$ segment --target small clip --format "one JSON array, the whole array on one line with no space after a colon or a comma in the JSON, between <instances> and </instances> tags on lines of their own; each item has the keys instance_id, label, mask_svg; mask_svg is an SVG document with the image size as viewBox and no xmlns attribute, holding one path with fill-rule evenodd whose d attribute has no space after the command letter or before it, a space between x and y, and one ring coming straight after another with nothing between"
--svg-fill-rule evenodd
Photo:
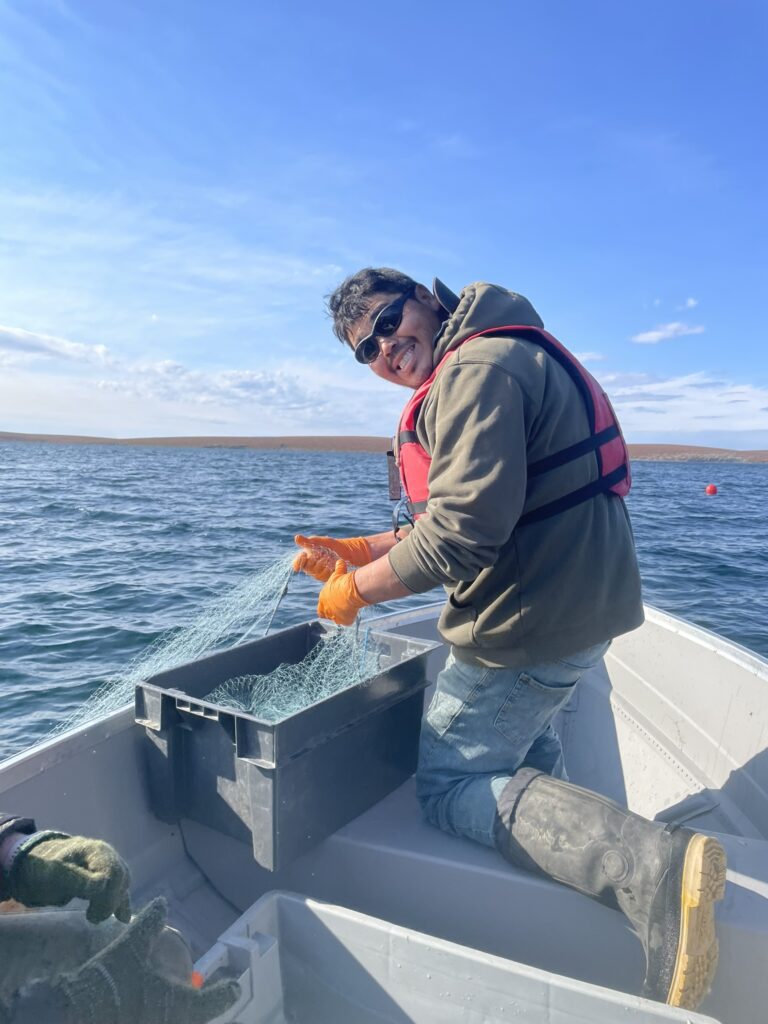
<instances>
[{"instance_id":1,"label":"small clip","mask_svg":"<svg viewBox=\"0 0 768 1024\"><path fill-rule=\"evenodd\" d=\"M412 527L414 525L414 521L408 507L408 498L403 496L397 502L393 510L392 518L394 535L397 542L401 539L398 534L401 524L401 518Z\"/></svg>"}]
</instances>

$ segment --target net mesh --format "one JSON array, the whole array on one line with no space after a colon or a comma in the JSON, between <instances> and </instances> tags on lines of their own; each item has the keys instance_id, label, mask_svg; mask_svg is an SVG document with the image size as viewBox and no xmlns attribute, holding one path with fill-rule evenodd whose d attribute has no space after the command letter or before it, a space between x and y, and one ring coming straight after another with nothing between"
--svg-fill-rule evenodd
<instances>
[{"instance_id":1,"label":"net mesh","mask_svg":"<svg viewBox=\"0 0 768 1024\"><path fill-rule=\"evenodd\" d=\"M54 735L69 731L121 708L132 701L135 684L158 673L199 658L219 648L263 635L267 632L292 575L293 554L289 554L242 581L227 592L204 605L199 614L189 625L164 632L122 672L110 677L85 701L57 726Z\"/></svg>"},{"instance_id":2,"label":"net mesh","mask_svg":"<svg viewBox=\"0 0 768 1024\"><path fill-rule=\"evenodd\" d=\"M345 628L327 635L297 664L282 664L267 674L240 676L227 681L212 691L205 699L219 706L247 713L267 722L277 722L346 688L365 682L379 671L379 649L366 629Z\"/></svg>"},{"instance_id":3,"label":"net mesh","mask_svg":"<svg viewBox=\"0 0 768 1024\"><path fill-rule=\"evenodd\" d=\"M266 635L292 575L293 552L247 578L223 595L209 602L189 625L166 632L159 637L121 673L111 677L57 727L52 735L59 735L118 710L132 701L135 685L159 673L197 659L218 649ZM269 722L278 721L334 693L364 681L378 672L378 652L366 629L355 627L331 632L297 665L282 664L267 675L242 676L222 684L205 699L224 707L246 712Z\"/></svg>"}]
</instances>

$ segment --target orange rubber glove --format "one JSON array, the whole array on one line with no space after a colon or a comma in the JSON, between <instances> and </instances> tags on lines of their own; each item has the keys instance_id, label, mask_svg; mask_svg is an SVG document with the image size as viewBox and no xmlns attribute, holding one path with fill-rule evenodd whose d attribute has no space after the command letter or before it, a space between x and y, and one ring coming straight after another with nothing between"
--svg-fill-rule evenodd
<instances>
[{"instance_id":1,"label":"orange rubber glove","mask_svg":"<svg viewBox=\"0 0 768 1024\"><path fill-rule=\"evenodd\" d=\"M303 571L321 582L325 582L332 576L338 557L357 567L370 563L373 559L370 547L365 537L338 539L322 536L306 536L298 534L295 538L295 543L303 549L294 559L293 568L295 572Z\"/></svg>"},{"instance_id":2,"label":"orange rubber glove","mask_svg":"<svg viewBox=\"0 0 768 1024\"><path fill-rule=\"evenodd\" d=\"M329 619L339 625L348 626L352 624L362 608L370 604L359 595L354 578L354 572L349 571L345 562L340 559L336 563L334 570L320 592L317 609L318 615L322 618Z\"/></svg>"}]
</instances>

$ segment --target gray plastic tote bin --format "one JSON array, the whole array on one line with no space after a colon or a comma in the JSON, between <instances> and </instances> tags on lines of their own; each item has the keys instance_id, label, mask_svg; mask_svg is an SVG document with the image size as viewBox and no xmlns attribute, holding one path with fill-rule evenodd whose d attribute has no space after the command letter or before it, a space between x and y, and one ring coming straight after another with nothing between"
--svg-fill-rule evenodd
<instances>
[{"instance_id":1,"label":"gray plastic tote bin","mask_svg":"<svg viewBox=\"0 0 768 1024\"><path fill-rule=\"evenodd\" d=\"M202 698L224 682L242 675L268 673L282 663L298 663L333 627L315 620L159 674L136 686L136 722L146 728L145 761L150 804L157 817L169 823L188 818L240 840L252 841L255 860L268 871L278 869L367 809L405 781L415 770L428 652L437 645L429 641L372 631L368 638L382 650L379 674L363 683L343 690L277 723L264 722L248 714L215 705Z\"/></svg>"},{"instance_id":2,"label":"gray plastic tote bin","mask_svg":"<svg viewBox=\"0 0 768 1024\"><path fill-rule=\"evenodd\" d=\"M242 999L215 1023L234 1022L241 1024L511 1024L716 1024L712 1018L561 976L400 927L357 912L282 892L269 892L260 899L226 931L195 967L205 978L234 977L241 981Z\"/></svg>"}]
</instances>

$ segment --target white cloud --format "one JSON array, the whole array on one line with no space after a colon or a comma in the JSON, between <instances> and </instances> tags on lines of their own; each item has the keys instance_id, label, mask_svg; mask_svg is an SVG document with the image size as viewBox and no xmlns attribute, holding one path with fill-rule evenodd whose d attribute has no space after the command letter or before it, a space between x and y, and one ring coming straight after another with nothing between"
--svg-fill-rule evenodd
<instances>
[{"instance_id":1,"label":"white cloud","mask_svg":"<svg viewBox=\"0 0 768 1024\"><path fill-rule=\"evenodd\" d=\"M707 420L711 420L713 428L722 432L727 419L727 431L768 431L768 416L765 409L768 398L768 388L725 381L702 372L664 379L637 375L608 375L602 379L628 438L651 431L662 431L672 436L701 430Z\"/></svg>"},{"instance_id":2,"label":"white cloud","mask_svg":"<svg viewBox=\"0 0 768 1024\"><path fill-rule=\"evenodd\" d=\"M84 356L80 363L47 361L52 367L19 364L2 348L0 332L0 405L4 412L4 427L11 430L125 437L169 434L260 435L291 434L392 434L406 393L384 383L341 353L333 352L321 363L295 359L272 369L198 369L171 358L131 361L111 359L100 362L88 358L93 347L53 338L57 346L28 332L13 331L14 344L19 334L35 339L34 354ZM108 367L109 375L97 372Z\"/></svg>"},{"instance_id":3,"label":"white cloud","mask_svg":"<svg viewBox=\"0 0 768 1024\"><path fill-rule=\"evenodd\" d=\"M10 326L0 325L0 350L30 357L47 357L80 362L104 364L111 361L106 346L100 344L90 345Z\"/></svg>"},{"instance_id":4,"label":"white cloud","mask_svg":"<svg viewBox=\"0 0 768 1024\"><path fill-rule=\"evenodd\" d=\"M695 308L698 304L698 300L692 297L690 297L685 300L684 308L689 309Z\"/></svg>"},{"instance_id":5,"label":"white cloud","mask_svg":"<svg viewBox=\"0 0 768 1024\"><path fill-rule=\"evenodd\" d=\"M71 372L48 373L9 366L0 375L0 402L6 430L126 437L176 435L233 436L299 434L358 434L390 436L409 392L387 384L337 353L318 365L297 359L285 362L275 371L224 369L207 373L170 359L130 364L112 363L110 375L97 374L95 365L70 364ZM645 374L606 373L599 376L615 406L628 440L655 437L681 441L703 430L717 431L722 446L740 446L728 440L730 434L755 437L768 435L768 388L728 381L702 372L664 379Z\"/></svg>"},{"instance_id":6,"label":"white cloud","mask_svg":"<svg viewBox=\"0 0 768 1024\"><path fill-rule=\"evenodd\" d=\"M273 375L262 379L244 379L227 375L198 375L181 371L162 380L160 372L125 378L111 377L93 381L9 369L0 376L0 404L4 413L4 430L124 437L131 436L193 435L244 436L350 434L389 436L394 431L403 396L393 395L381 381L378 395L337 382L333 389L309 390L303 381Z\"/></svg>"},{"instance_id":7,"label":"white cloud","mask_svg":"<svg viewBox=\"0 0 768 1024\"><path fill-rule=\"evenodd\" d=\"M690 326L681 322L671 322L664 324L660 324L656 328L632 336L631 340L636 343L647 344L656 344L662 341L685 336L704 333L705 329L703 326Z\"/></svg>"},{"instance_id":8,"label":"white cloud","mask_svg":"<svg viewBox=\"0 0 768 1024\"><path fill-rule=\"evenodd\" d=\"M321 417L327 404L326 400L316 389L306 386L283 373L245 370L229 370L210 372L190 369L171 360L162 360L152 364L139 364L125 368L119 377L103 378L93 382L99 390L166 403L182 403L191 407L199 406L240 407L252 413L257 408L261 422L268 422L271 417L297 412L312 412Z\"/></svg>"},{"instance_id":9,"label":"white cloud","mask_svg":"<svg viewBox=\"0 0 768 1024\"><path fill-rule=\"evenodd\" d=\"M582 363L601 361L605 358L601 353L589 351L588 352L578 353L574 353L575 357Z\"/></svg>"}]
</instances>

